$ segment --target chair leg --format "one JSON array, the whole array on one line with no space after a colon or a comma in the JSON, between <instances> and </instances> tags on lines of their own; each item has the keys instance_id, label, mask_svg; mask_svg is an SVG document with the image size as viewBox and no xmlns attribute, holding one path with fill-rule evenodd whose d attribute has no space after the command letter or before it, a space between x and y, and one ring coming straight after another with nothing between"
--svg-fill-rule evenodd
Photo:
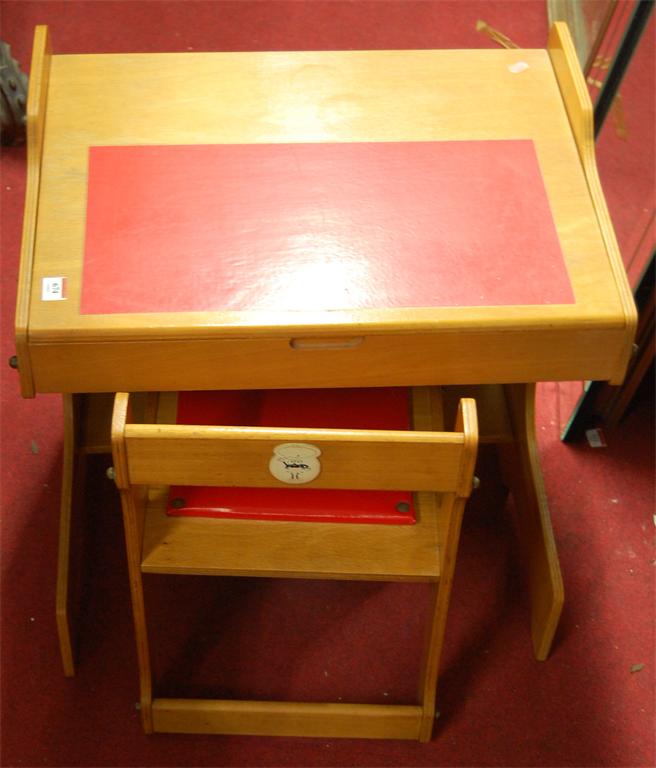
<instances>
[{"instance_id":1,"label":"chair leg","mask_svg":"<svg viewBox=\"0 0 656 768\"><path fill-rule=\"evenodd\" d=\"M535 657L539 660L544 660L548 657L563 606L564 592L558 557L539 460L535 431L535 384L506 385L506 397L512 424L513 443L499 445L499 451L504 477L515 500L517 532L523 565L528 577L531 608L531 630Z\"/></svg>"},{"instance_id":2,"label":"chair leg","mask_svg":"<svg viewBox=\"0 0 656 768\"><path fill-rule=\"evenodd\" d=\"M420 701L422 709L422 715L418 739L423 742L431 741L435 717L435 705L439 665L444 639L446 624L457 555L465 500L446 493L442 498L442 507L441 514L444 520L444 534L440 543L442 550L440 581L433 588L431 599L431 616L422 664L420 680Z\"/></svg>"},{"instance_id":3,"label":"chair leg","mask_svg":"<svg viewBox=\"0 0 656 768\"><path fill-rule=\"evenodd\" d=\"M420 680L420 700L422 712L418 738L423 743L431 740L435 716L435 707L438 669L439 665L439 657L441 653L441 638L444 634L445 618L440 610L440 584L434 584L431 591L431 617L426 640Z\"/></svg>"},{"instance_id":4,"label":"chair leg","mask_svg":"<svg viewBox=\"0 0 656 768\"><path fill-rule=\"evenodd\" d=\"M145 733L149 734L153 733L152 696L152 676L150 663L143 591L143 584L139 573L139 583L131 586L132 601L140 680L140 710L143 728Z\"/></svg>"},{"instance_id":5,"label":"chair leg","mask_svg":"<svg viewBox=\"0 0 656 768\"><path fill-rule=\"evenodd\" d=\"M149 734L153 732L152 706L152 677L146 620L142 575L140 566L141 560L141 531L145 498L139 497L137 490L121 490L121 498L124 523L128 568L138 662L140 687L140 708L142 723L145 733Z\"/></svg>"}]
</instances>

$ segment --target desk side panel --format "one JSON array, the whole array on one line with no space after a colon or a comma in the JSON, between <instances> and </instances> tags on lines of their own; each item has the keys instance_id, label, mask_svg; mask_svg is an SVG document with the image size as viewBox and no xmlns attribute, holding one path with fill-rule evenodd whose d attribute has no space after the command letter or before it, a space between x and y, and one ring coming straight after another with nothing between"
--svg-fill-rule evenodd
<instances>
[{"instance_id":1,"label":"desk side panel","mask_svg":"<svg viewBox=\"0 0 656 768\"><path fill-rule=\"evenodd\" d=\"M625 345L619 360L617 370L611 378L611 383L618 384L622 382L631 356L637 325L637 312L622 260L614 230L597 171L593 125L593 111L587 87L580 69L573 42L566 24L560 22L553 25L549 36L548 51L582 164L592 204L595 212L626 323Z\"/></svg>"}]
</instances>

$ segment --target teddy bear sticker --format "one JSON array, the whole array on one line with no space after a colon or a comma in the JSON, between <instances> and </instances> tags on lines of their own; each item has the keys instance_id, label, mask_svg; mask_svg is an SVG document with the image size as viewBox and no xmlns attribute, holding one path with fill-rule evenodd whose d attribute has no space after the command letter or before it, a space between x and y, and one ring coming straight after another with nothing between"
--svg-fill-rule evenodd
<instances>
[{"instance_id":1,"label":"teddy bear sticker","mask_svg":"<svg viewBox=\"0 0 656 768\"><path fill-rule=\"evenodd\" d=\"M275 446L269 464L270 473L277 479L288 484L302 484L310 482L318 476L321 470L321 466L318 458L321 453L320 449L313 445L304 443L286 443Z\"/></svg>"}]
</instances>

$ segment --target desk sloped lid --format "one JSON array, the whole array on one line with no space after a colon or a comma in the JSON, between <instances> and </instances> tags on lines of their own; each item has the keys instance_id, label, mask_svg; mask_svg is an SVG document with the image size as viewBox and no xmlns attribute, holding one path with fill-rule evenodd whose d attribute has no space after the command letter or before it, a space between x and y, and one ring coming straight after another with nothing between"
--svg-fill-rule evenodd
<instances>
[{"instance_id":1,"label":"desk sloped lid","mask_svg":"<svg viewBox=\"0 0 656 768\"><path fill-rule=\"evenodd\" d=\"M290 311L428 307L572 304L574 298L532 140L497 140L489 141L316 143L92 147L90 151L86 235L81 302L81 314L261 310Z\"/></svg>"}]
</instances>

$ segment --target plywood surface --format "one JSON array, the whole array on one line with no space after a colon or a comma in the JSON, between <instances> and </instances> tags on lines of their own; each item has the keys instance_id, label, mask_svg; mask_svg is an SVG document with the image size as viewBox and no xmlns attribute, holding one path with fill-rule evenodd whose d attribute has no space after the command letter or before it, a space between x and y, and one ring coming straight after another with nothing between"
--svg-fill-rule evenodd
<instances>
[{"instance_id":1,"label":"plywood surface","mask_svg":"<svg viewBox=\"0 0 656 768\"><path fill-rule=\"evenodd\" d=\"M142 568L143 572L212 575L258 575L277 577L326 578L417 581L438 579L440 570L438 542L439 512L435 494L425 493L417 497L418 521L416 525L356 525L352 524L261 521L188 517L171 517L166 514L166 495L152 498L147 511L144 533Z\"/></svg>"}]
</instances>

